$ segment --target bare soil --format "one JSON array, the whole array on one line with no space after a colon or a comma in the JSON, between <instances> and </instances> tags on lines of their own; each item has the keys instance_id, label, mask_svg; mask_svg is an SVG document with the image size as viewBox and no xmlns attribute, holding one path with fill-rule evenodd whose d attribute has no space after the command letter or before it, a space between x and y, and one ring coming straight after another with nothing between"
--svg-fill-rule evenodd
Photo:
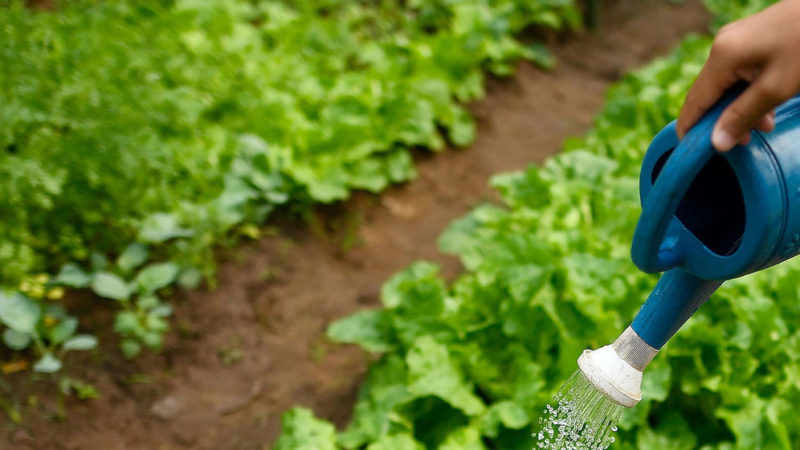
<instances>
[{"instance_id":1,"label":"bare soil","mask_svg":"<svg viewBox=\"0 0 800 450\"><path fill-rule=\"evenodd\" d=\"M95 384L102 396L90 401L66 399L66 417L59 417L54 394L32 399L26 394L40 385L25 374L11 376L3 383L14 387L6 396L21 405L25 420L18 426L3 418L0 449L268 449L280 431L280 414L293 405L304 405L340 426L346 425L370 357L355 347L334 345L325 340L326 325L359 309L378 307L380 286L387 278L416 259L427 259L440 263L446 276L454 277L461 269L457 259L437 253L436 238L449 223L493 195L486 181L497 172L520 169L558 151L564 139L584 133L603 104L606 88L623 74L668 51L686 32L707 32L708 16L700 2L620 1L604 3L598 31L578 33L567 38L554 38L551 46L557 58L557 68L547 72L522 63L513 79L488 81L488 98L471 106L479 121L478 141L469 149L417 154L419 176L415 181L389 189L379 196L358 193L348 202L318 209L310 220L283 219L260 238L224 252L216 288L177 294L173 331L162 354L147 354L130 363L119 358L112 335L103 341L108 345L92 357L72 361L74 375ZM103 301L86 296L73 301L87 319L82 323L95 330L108 330L113 310L97 306Z\"/></svg>"}]
</instances>

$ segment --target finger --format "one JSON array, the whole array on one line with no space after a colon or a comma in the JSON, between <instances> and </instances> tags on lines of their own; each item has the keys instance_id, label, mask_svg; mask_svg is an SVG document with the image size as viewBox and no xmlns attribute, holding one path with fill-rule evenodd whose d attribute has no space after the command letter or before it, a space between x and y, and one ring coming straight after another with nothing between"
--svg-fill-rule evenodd
<instances>
[{"instance_id":1,"label":"finger","mask_svg":"<svg viewBox=\"0 0 800 450\"><path fill-rule=\"evenodd\" d=\"M760 131L765 133L769 133L774 129L775 125L775 121L774 110L772 112L765 115L760 119L756 127Z\"/></svg>"},{"instance_id":2,"label":"finger","mask_svg":"<svg viewBox=\"0 0 800 450\"><path fill-rule=\"evenodd\" d=\"M716 124L712 136L712 142L715 148L720 151L725 151L729 150L752 129L756 127L764 116L769 114L771 110L785 100L784 96L780 88L774 86L781 86L780 82L770 73L765 73L745 90L740 96L725 109Z\"/></svg>"},{"instance_id":3,"label":"finger","mask_svg":"<svg viewBox=\"0 0 800 450\"><path fill-rule=\"evenodd\" d=\"M744 21L731 25L727 25L721 29L714 40L709 57L691 88L681 110L676 127L679 138L683 137L694 124L716 103L726 90L741 80L752 81L760 76L764 60L763 52L756 51L752 44L752 39L736 27L741 28Z\"/></svg>"},{"instance_id":4,"label":"finger","mask_svg":"<svg viewBox=\"0 0 800 450\"><path fill-rule=\"evenodd\" d=\"M732 77L728 76L722 77L721 72L720 63L712 56L708 60L690 89L688 93L677 120L676 128L679 138L683 138L688 131L707 111L722 95L726 89L732 85L736 80L731 80Z\"/></svg>"}]
</instances>

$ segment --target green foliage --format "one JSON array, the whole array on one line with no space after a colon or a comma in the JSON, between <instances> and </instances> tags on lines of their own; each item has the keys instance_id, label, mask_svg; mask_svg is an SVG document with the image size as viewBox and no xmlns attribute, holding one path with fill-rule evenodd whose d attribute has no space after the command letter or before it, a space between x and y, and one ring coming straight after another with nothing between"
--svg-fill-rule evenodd
<instances>
[{"instance_id":1,"label":"green foliage","mask_svg":"<svg viewBox=\"0 0 800 450\"><path fill-rule=\"evenodd\" d=\"M139 354L144 346L152 350L160 350L163 344L163 334L170 328L167 319L172 313L171 307L160 300L158 292L168 286L179 277L182 268L171 262L153 263L135 271L146 259L148 248L141 244L131 244L118 258L116 273L107 271L113 269L104 262L95 264L96 271L87 273L75 265L66 264L52 282L66 286L77 287L89 287L100 297L117 301L121 308L115 319L114 329L123 339L120 344L120 349L126 357L131 358ZM83 342L65 342L64 347L82 346ZM126 277L132 280L126 282Z\"/></svg>"},{"instance_id":2,"label":"green foliage","mask_svg":"<svg viewBox=\"0 0 800 450\"><path fill-rule=\"evenodd\" d=\"M282 422L283 433L272 448L275 450L336 450L336 432L334 427L330 424L315 418L312 412L304 408L295 408L283 415Z\"/></svg>"},{"instance_id":3,"label":"green foliage","mask_svg":"<svg viewBox=\"0 0 800 450\"><path fill-rule=\"evenodd\" d=\"M482 96L484 71L507 76L521 57L548 66L550 57L542 45L520 42L514 36L530 25L553 28L578 27L578 13L571 0L523 1L517 0L413 1L231 0L212 2L184 0L154 2L82 0L58 3L55 12L34 11L17 0L0 6L0 218L0 286L18 287L43 274L58 274L49 282L37 282L42 289L91 287L99 296L118 301L123 309L116 323L126 355L135 355L142 346L158 349L166 311L152 295L173 282L191 288L213 273L212 248L238 227L262 223L273 209L290 201L297 206L345 199L354 188L375 191L415 175L409 148L443 149L446 141L460 147L473 141L476 127L463 103ZM4 340L15 349L25 341L12 330ZM45 290L28 296L44 303ZM159 261L138 272L149 261Z\"/></svg>"},{"instance_id":4,"label":"green foliage","mask_svg":"<svg viewBox=\"0 0 800 450\"><path fill-rule=\"evenodd\" d=\"M61 358L65 352L91 350L97 346L97 340L93 335L77 334L78 320L74 317L68 316L60 305L43 305L20 293L8 293L0 290L0 322L6 327L2 335L4 344L13 351L21 351L29 349L39 358L33 365L34 372L49 373L58 371L62 366Z\"/></svg>"},{"instance_id":5,"label":"green foliage","mask_svg":"<svg viewBox=\"0 0 800 450\"><path fill-rule=\"evenodd\" d=\"M491 182L501 195L503 206L482 205L455 223L440 237L441 249L459 255L467 271L448 286L432 263L418 262L386 281L382 294L383 309L346 318L329 327L331 339L359 344L367 351L385 352L371 367L356 404L351 424L339 436L338 445L346 449L384 447L384 442L402 438L406 448L531 449L536 421L562 382L576 369L576 358L585 347L596 348L613 340L630 322L658 278L639 272L629 260L630 243L640 208L637 192L640 161L653 136L677 114L688 89L707 56L710 39L690 37L671 55L626 78L609 92L606 107L588 136L566 142L564 152L549 159L543 166L496 176ZM661 449L794 448L800 440L800 422L793 410L800 398L800 276L800 264L794 261L725 284L668 344L644 374L642 402L622 418L616 449L657 448Z\"/></svg>"},{"instance_id":6,"label":"green foliage","mask_svg":"<svg viewBox=\"0 0 800 450\"><path fill-rule=\"evenodd\" d=\"M26 297L17 293L9 295L0 293L0 320L11 330L17 333L32 333L41 315L40 307Z\"/></svg>"}]
</instances>

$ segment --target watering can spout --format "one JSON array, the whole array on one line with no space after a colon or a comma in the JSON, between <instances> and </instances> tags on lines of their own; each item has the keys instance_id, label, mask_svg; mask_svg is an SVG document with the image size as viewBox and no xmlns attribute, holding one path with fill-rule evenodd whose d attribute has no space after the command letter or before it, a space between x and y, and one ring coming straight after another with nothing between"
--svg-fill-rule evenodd
<instances>
[{"instance_id":1,"label":"watering can spout","mask_svg":"<svg viewBox=\"0 0 800 450\"><path fill-rule=\"evenodd\" d=\"M642 372L662 347L686 321L710 296L722 283L722 281L710 281L701 279L681 269L672 269L664 274L636 316L633 322L617 339L614 343L595 350L587 350L578 358L578 364L581 371L591 383L607 397L626 407L634 407L641 399L641 388Z\"/></svg>"},{"instance_id":2,"label":"watering can spout","mask_svg":"<svg viewBox=\"0 0 800 450\"><path fill-rule=\"evenodd\" d=\"M611 345L607 345L596 350L585 350L579 358L578 363L579 368L588 381L608 398L621 405L629 408L635 406L642 398L641 388L642 372L649 363L658 353L658 349L653 348L638 336L629 326Z\"/></svg>"},{"instance_id":3,"label":"watering can spout","mask_svg":"<svg viewBox=\"0 0 800 450\"><path fill-rule=\"evenodd\" d=\"M664 273L635 317L631 327L647 344L656 349L660 349L694 313L723 283L719 280L703 280L681 269L673 269Z\"/></svg>"}]
</instances>

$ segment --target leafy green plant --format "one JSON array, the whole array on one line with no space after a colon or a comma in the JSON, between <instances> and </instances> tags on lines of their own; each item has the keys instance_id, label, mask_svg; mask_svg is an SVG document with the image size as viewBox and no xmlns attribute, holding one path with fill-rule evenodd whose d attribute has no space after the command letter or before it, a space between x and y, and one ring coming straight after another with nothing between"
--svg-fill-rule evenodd
<instances>
[{"instance_id":1,"label":"leafy green plant","mask_svg":"<svg viewBox=\"0 0 800 450\"><path fill-rule=\"evenodd\" d=\"M708 54L710 39L691 37L667 57L626 78L609 92L606 106L588 136L566 142L563 152L539 167L496 176L491 183L500 193L502 205L482 205L451 225L440 239L440 249L459 256L466 271L450 285L439 275L437 265L419 261L386 282L381 293L382 309L364 311L332 324L327 333L333 341L358 344L368 352L383 354L370 368L355 406L351 424L337 436L335 448L531 449L538 416L563 381L575 370L577 357L585 347L596 348L613 340L629 323L658 278L639 272L629 260L630 242L639 213L638 178L641 159L653 136L677 114L686 92ZM800 263L793 261L725 284L668 344L644 374L643 401L624 415L614 448L724 449L735 448L795 448L800 439L800 424L792 406L800 400L800 380L796 375L800 361L800 291L797 287ZM293 416L287 415L284 427L295 430ZM318 442L331 446L330 435Z\"/></svg>"},{"instance_id":2,"label":"leafy green plant","mask_svg":"<svg viewBox=\"0 0 800 450\"><path fill-rule=\"evenodd\" d=\"M545 65L551 63L544 46L519 41L514 36L528 26L559 28L579 26L579 15L571 0L524 1L508 0L338 2L307 0L112 2L78 1L57 3L54 13L28 9L18 0L0 6L0 217L0 285L15 288L41 275L54 276L53 284L74 288L90 287L100 296L117 301L122 309L114 327L122 334L124 354L135 355L142 346L159 349L169 310L154 294L165 279L191 287L214 273L212 248L236 232L262 223L274 208L290 203L296 207L346 198L352 189L375 191L416 175L408 148L442 149L447 141L461 147L474 140L475 124L462 103L482 96L484 71L506 76L521 57ZM130 272L149 261L160 262L146 273Z\"/></svg>"},{"instance_id":3,"label":"leafy green plant","mask_svg":"<svg viewBox=\"0 0 800 450\"><path fill-rule=\"evenodd\" d=\"M285 414L283 420L284 432L275 444L274 450L335 450L336 432L335 427L328 423L315 418L312 412L303 408L296 408Z\"/></svg>"},{"instance_id":4,"label":"leafy green plant","mask_svg":"<svg viewBox=\"0 0 800 450\"><path fill-rule=\"evenodd\" d=\"M58 371L62 366L61 358L67 351L86 351L96 347L97 341L94 336L83 334L76 334L79 320L66 314L64 308L56 304L43 305L20 293L5 293L0 291L0 321L5 327L2 335L3 341L7 347L15 351L21 351L31 348L39 359L32 365L35 372L50 373Z\"/></svg>"},{"instance_id":5,"label":"leafy green plant","mask_svg":"<svg viewBox=\"0 0 800 450\"><path fill-rule=\"evenodd\" d=\"M140 268L148 258L148 248L139 243L129 245L116 261L117 273L111 271L108 262L103 258L95 258L94 272L86 273L78 267L70 264L65 265L52 282L75 288L90 288L100 297L116 301L123 308L116 316L114 328L122 338L120 348L125 356L131 358L139 354L143 346L153 350L160 350L163 344L163 334L170 328L167 320L173 309L159 299L158 291L168 286L181 276L181 268L172 262L152 263Z\"/></svg>"}]
</instances>

